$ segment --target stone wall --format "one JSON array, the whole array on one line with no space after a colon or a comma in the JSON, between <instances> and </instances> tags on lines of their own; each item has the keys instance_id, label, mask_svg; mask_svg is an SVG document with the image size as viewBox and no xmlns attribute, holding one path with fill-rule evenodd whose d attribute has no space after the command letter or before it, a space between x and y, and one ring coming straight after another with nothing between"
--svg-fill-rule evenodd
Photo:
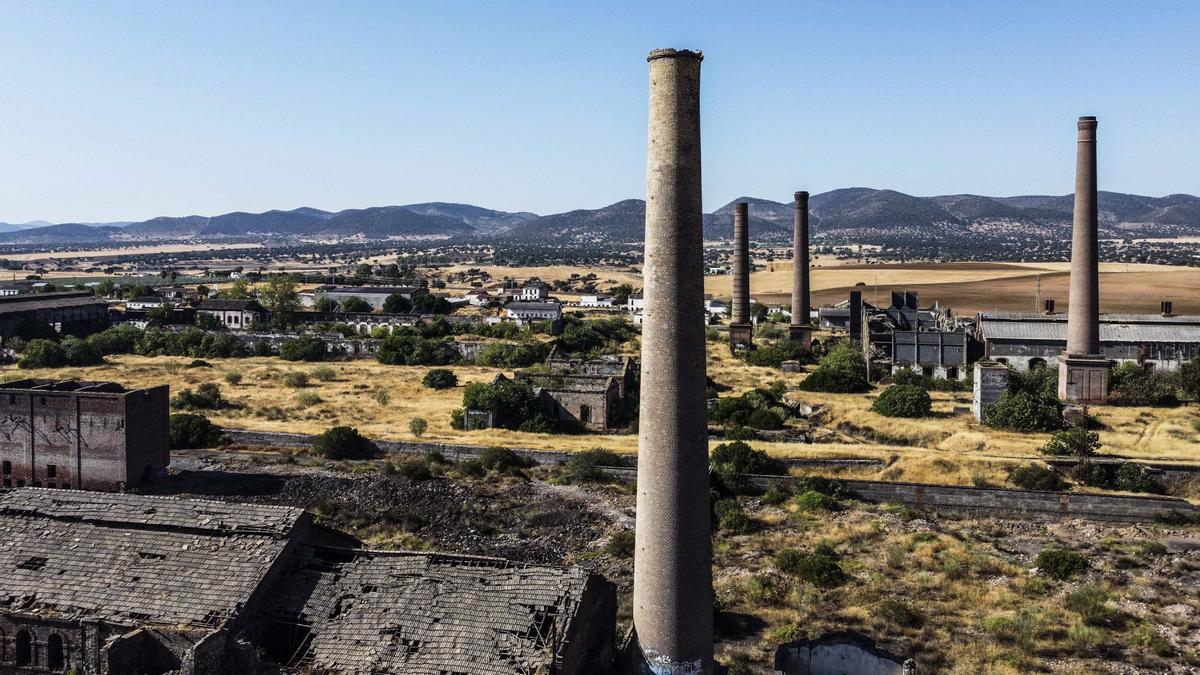
<instances>
[{"instance_id":1,"label":"stone wall","mask_svg":"<svg viewBox=\"0 0 1200 675\"><path fill-rule=\"evenodd\" d=\"M1009 374L1007 367L1002 364L979 361L974 366L974 375L972 411L977 421L982 421L985 410L992 405L1008 390Z\"/></svg>"}]
</instances>

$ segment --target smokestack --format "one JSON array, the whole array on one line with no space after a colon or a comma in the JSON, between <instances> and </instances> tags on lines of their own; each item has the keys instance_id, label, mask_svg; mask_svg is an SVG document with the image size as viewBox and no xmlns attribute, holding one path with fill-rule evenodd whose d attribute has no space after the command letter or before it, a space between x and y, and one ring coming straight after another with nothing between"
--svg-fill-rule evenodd
<instances>
[{"instance_id":1,"label":"smokestack","mask_svg":"<svg viewBox=\"0 0 1200 675\"><path fill-rule=\"evenodd\" d=\"M794 266L792 301L792 316L790 328L790 339L802 341L806 346L811 345L811 312L809 276L810 272L809 251L809 192L799 191L794 193L795 201L793 258Z\"/></svg>"},{"instance_id":2,"label":"smokestack","mask_svg":"<svg viewBox=\"0 0 1200 675\"><path fill-rule=\"evenodd\" d=\"M854 290L850 292L849 308L848 327L850 340L855 343L860 343L862 339L863 315L863 310L862 295L861 291Z\"/></svg>"},{"instance_id":3,"label":"smokestack","mask_svg":"<svg viewBox=\"0 0 1200 675\"><path fill-rule=\"evenodd\" d=\"M1096 142L1097 121L1094 116L1079 117L1071 264L1069 294L1067 346L1059 372L1059 395L1066 400L1079 403L1102 402L1107 399L1108 363L1101 356L1099 332L1097 165Z\"/></svg>"},{"instance_id":4,"label":"smokestack","mask_svg":"<svg viewBox=\"0 0 1200 675\"><path fill-rule=\"evenodd\" d=\"M1044 300L1044 313L1048 315L1052 315L1056 313L1056 304L1054 299L1049 298Z\"/></svg>"},{"instance_id":5,"label":"smokestack","mask_svg":"<svg viewBox=\"0 0 1200 675\"><path fill-rule=\"evenodd\" d=\"M646 210L642 352L633 615L640 671L659 675L712 673L713 669L713 638L711 526L709 508L703 272L703 215L702 211L699 96L701 52L663 49L650 52L648 183Z\"/></svg>"},{"instance_id":6,"label":"smokestack","mask_svg":"<svg viewBox=\"0 0 1200 675\"><path fill-rule=\"evenodd\" d=\"M730 333L730 347L750 346L752 341L752 328L750 314L750 262L748 224L748 203L739 202L735 204L733 253L733 282Z\"/></svg>"},{"instance_id":7,"label":"smokestack","mask_svg":"<svg viewBox=\"0 0 1200 675\"><path fill-rule=\"evenodd\" d=\"M1173 302L1171 301L1165 300L1161 302L1160 308L1161 310L1161 315L1164 317L1169 317L1173 316Z\"/></svg>"}]
</instances>

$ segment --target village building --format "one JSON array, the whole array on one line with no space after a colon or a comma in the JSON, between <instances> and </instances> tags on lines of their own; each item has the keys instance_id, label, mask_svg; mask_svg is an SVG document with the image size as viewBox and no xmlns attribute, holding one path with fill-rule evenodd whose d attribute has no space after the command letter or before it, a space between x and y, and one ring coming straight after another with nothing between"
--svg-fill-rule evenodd
<instances>
[{"instance_id":1,"label":"village building","mask_svg":"<svg viewBox=\"0 0 1200 675\"><path fill-rule=\"evenodd\" d=\"M595 431L603 431L619 427L627 418L626 400L636 388L636 361L626 356L606 356L590 359L580 360L551 357L547 362L547 372L519 371L515 374L516 380L528 383L534 390L548 415L559 423L577 424L583 428Z\"/></svg>"},{"instance_id":2,"label":"village building","mask_svg":"<svg viewBox=\"0 0 1200 675\"><path fill-rule=\"evenodd\" d=\"M275 671L405 673L548 673L589 672L611 659L616 596L612 584L581 569L527 565L498 559L425 552L368 551L353 537L317 524L309 513L297 508L167 497L26 488L0 491L0 563L6 571L0 585L0 651L0 672L167 673L190 674Z\"/></svg>"},{"instance_id":3,"label":"village building","mask_svg":"<svg viewBox=\"0 0 1200 675\"><path fill-rule=\"evenodd\" d=\"M579 307L604 308L611 308L617 306L614 297L594 294L585 294L580 296Z\"/></svg>"},{"instance_id":4,"label":"village building","mask_svg":"<svg viewBox=\"0 0 1200 675\"><path fill-rule=\"evenodd\" d=\"M169 392L167 385L130 390L116 383L24 379L0 385L0 479L4 488L27 486L116 491L136 487L158 475L169 464L168 435Z\"/></svg>"},{"instance_id":5,"label":"village building","mask_svg":"<svg viewBox=\"0 0 1200 675\"><path fill-rule=\"evenodd\" d=\"M145 311L162 307L164 303L163 297L157 296L144 296L126 300L125 305L126 309L134 311Z\"/></svg>"},{"instance_id":6,"label":"village building","mask_svg":"<svg viewBox=\"0 0 1200 675\"><path fill-rule=\"evenodd\" d=\"M532 302L514 301L506 304L504 308L506 318L522 324L531 322L550 321L560 321L563 315L561 302Z\"/></svg>"},{"instance_id":7,"label":"village building","mask_svg":"<svg viewBox=\"0 0 1200 675\"><path fill-rule=\"evenodd\" d=\"M253 324L263 322L268 316L268 311L259 303L255 300L233 299L215 299L202 301L196 308L197 313L213 316L227 328L233 330L248 330Z\"/></svg>"},{"instance_id":8,"label":"village building","mask_svg":"<svg viewBox=\"0 0 1200 675\"><path fill-rule=\"evenodd\" d=\"M521 287L520 292L514 299L526 302L539 302L547 300L551 289L549 285L536 277L525 282Z\"/></svg>"}]
</instances>

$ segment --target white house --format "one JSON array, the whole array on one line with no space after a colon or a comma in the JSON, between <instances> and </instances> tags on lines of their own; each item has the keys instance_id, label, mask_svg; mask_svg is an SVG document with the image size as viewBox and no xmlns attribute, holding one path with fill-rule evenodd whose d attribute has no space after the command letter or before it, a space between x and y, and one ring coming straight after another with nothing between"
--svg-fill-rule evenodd
<instances>
[{"instance_id":1,"label":"white house","mask_svg":"<svg viewBox=\"0 0 1200 675\"><path fill-rule=\"evenodd\" d=\"M537 302L544 301L549 297L550 285L535 278L527 281L522 285L519 300L525 302Z\"/></svg>"},{"instance_id":2,"label":"white house","mask_svg":"<svg viewBox=\"0 0 1200 675\"><path fill-rule=\"evenodd\" d=\"M645 309L645 301L643 296L639 295L630 295L626 304L626 310L632 313L637 313Z\"/></svg>"},{"instance_id":3,"label":"white house","mask_svg":"<svg viewBox=\"0 0 1200 675\"><path fill-rule=\"evenodd\" d=\"M615 307L615 300L610 296L590 295L580 295L579 307Z\"/></svg>"},{"instance_id":4,"label":"white house","mask_svg":"<svg viewBox=\"0 0 1200 675\"><path fill-rule=\"evenodd\" d=\"M164 303L164 298L157 296L146 296L131 299L126 301L125 305L128 310L143 311L162 307Z\"/></svg>"},{"instance_id":5,"label":"white house","mask_svg":"<svg viewBox=\"0 0 1200 675\"><path fill-rule=\"evenodd\" d=\"M252 324L264 320L267 316L267 310L255 300L204 300L195 308L198 313L214 316L224 324L227 328L235 330L245 330Z\"/></svg>"},{"instance_id":6,"label":"white house","mask_svg":"<svg viewBox=\"0 0 1200 675\"><path fill-rule=\"evenodd\" d=\"M514 301L505 305L505 314L507 318L521 322L536 321L556 321L562 318L562 305L557 302L530 302Z\"/></svg>"}]
</instances>

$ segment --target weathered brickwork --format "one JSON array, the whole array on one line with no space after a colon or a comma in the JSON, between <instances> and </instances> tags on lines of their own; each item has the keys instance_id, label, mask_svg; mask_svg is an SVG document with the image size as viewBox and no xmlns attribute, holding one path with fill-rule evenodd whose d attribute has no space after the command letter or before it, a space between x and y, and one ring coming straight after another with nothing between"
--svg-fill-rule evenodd
<instances>
[{"instance_id":1,"label":"weathered brickwork","mask_svg":"<svg viewBox=\"0 0 1200 675\"><path fill-rule=\"evenodd\" d=\"M97 490L120 490L136 486L158 474L169 464L168 437L168 387L164 385L147 389L127 390L117 384L70 381L22 380L0 387L0 477L3 487L54 487Z\"/></svg>"}]
</instances>

